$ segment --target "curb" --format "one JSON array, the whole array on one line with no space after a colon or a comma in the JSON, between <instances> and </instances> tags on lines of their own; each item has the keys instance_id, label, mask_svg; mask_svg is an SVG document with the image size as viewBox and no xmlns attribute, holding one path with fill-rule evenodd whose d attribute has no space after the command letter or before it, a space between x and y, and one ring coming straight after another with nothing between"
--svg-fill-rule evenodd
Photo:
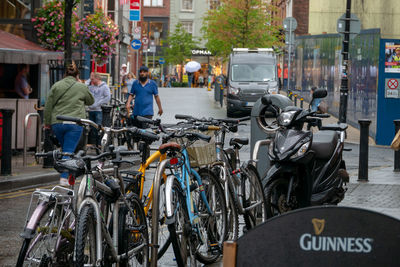
<instances>
[{"instance_id":1,"label":"curb","mask_svg":"<svg viewBox=\"0 0 400 267\"><path fill-rule=\"evenodd\" d=\"M40 185L58 182L60 175L58 172L54 171L47 173L40 173L32 175L28 177L26 177L16 176L9 179L1 180L0 183L0 192L6 192L29 188Z\"/></svg>"}]
</instances>

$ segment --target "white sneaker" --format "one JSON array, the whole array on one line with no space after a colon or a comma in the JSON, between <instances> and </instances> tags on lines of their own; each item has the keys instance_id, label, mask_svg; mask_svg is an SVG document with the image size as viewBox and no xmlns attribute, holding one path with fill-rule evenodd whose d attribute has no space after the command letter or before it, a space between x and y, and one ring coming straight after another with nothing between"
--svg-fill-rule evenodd
<instances>
[{"instance_id":1,"label":"white sneaker","mask_svg":"<svg viewBox=\"0 0 400 267\"><path fill-rule=\"evenodd\" d=\"M64 178L60 178L60 185L65 187L69 186L69 184L68 179Z\"/></svg>"}]
</instances>

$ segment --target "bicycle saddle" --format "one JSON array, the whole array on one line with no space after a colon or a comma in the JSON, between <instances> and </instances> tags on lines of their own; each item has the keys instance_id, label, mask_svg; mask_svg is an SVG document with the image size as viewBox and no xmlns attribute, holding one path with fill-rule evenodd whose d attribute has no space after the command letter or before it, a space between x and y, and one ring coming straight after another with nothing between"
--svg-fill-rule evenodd
<instances>
[{"instance_id":1,"label":"bicycle saddle","mask_svg":"<svg viewBox=\"0 0 400 267\"><path fill-rule=\"evenodd\" d=\"M72 175L76 177L83 175L85 173L86 167L85 162L81 159L64 159L66 160L55 161L54 167L59 173L68 172Z\"/></svg>"},{"instance_id":2,"label":"bicycle saddle","mask_svg":"<svg viewBox=\"0 0 400 267\"><path fill-rule=\"evenodd\" d=\"M249 139L247 138L234 138L230 139L230 143L229 141L230 146L248 145L249 141Z\"/></svg>"}]
</instances>

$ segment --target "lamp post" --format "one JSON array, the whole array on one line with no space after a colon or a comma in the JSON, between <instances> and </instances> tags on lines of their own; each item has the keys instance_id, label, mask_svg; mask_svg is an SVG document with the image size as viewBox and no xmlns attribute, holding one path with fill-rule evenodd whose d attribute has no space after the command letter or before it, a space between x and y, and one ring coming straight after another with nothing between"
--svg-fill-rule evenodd
<instances>
[{"instance_id":1,"label":"lamp post","mask_svg":"<svg viewBox=\"0 0 400 267\"><path fill-rule=\"evenodd\" d=\"M156 50L155 48L157 44L157 40L158 40L160 36L160 31L159 33L158 28L155 28L154 35L154 40L155 38L154 42L153 57L153 69L155 69L155 54Z\"/></svg>"}]
</instances>

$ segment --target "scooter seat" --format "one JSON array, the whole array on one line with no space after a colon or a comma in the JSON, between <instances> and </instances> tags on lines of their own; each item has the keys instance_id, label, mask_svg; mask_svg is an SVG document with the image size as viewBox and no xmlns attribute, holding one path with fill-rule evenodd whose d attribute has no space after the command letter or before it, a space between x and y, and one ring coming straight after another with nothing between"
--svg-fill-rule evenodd
<instances>
[{"instance_id":1,"label":"scooter seat","mask_svg":"<svg viewBox=\"0 0 400 267\"><path fill-rule=\"evenodd\" d=\"M337 123L339 124L334 124L322 125L320 129L320 130L324 130L341 131L345 131L348 127L349 126L345 123Z\"/></svg>"},{"instance_id":2,"label":"scooter seat","mask_svg":"<svg viewBox=\"0 0 400 267\"><path fill-rule=\"evenodd\" d=\"M333 131L323 130L325 131L320 131L313 134L313 138L312 142L311 147L310 149L314 151L317 159L319 159L326 160L330 158L334 151L337 145L338 140L338 136L337 132Z\"/></svg>"}]
</instances>

